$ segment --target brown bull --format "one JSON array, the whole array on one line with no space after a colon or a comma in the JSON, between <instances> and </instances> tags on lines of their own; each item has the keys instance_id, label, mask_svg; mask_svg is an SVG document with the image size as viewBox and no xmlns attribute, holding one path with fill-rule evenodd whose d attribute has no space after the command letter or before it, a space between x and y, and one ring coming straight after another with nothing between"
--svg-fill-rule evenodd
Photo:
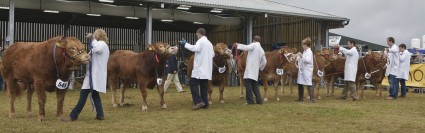
<instances>
[{"instance_id":1,"label":"brown bull","mask_svg":"<svg viewBox=\"0 0 425 133\"><path fill-rule=\"evenodd\" d=\"M80 65L88 63L89 57L83 44L77 39L73 37L56 37L44 42L38 43L16 43L9 47L6 51L2 61L1 70L9 88L7 89L10 100L9 117L15 117L15 113L14 102L16 97L21 95L24 90L27 90L27 102L28 100L27 111L28 115L31 115L31 105L32 95L34 91L36 92L38 97L39 111L38 119L42 122L45 118L45 111L46 95L45 91L52 92L56 91L57 99L57 117L61 118L63 115L63 103L67 90L65 89L61 90L56 88L55 84L58 78L63 81L67 81L72 71L76 70ZM52 54L54 50L56 54ZM33 85L33 88L28 86Z\"/></svg>"},{"instance_id":2,"label":"brown bull","mask_svg":"<svg viewBox=\"0 0 425 133\"><path fill-rule=\"evenodd\" d=\"M317 99L321 99L319 92L320 88L320 82L321 76L320 78L318 74L318 70L324 72L325 68L329 65L329 63L325 58L325 57L320 54L316 53L315 55L314 53L313 62L314 63L313 66L314 66L313 73L313 84L314 84L316 89L315 94L316 92L316 97Z\"/></svg>"},{"instance_id":3,"label":"brown bull","mask_svg":"<svg viewBox=\"0 0 425 133\"><path fill-rule=\"evenodd\" d=\"M382 90L381 85L383 78L384 80L385 75L386 55L382 52L380 53L368 51L368 54L367 54L363 57L359 59L358 63L358 67L356 79L356 86L357 90L361 89L361 97L365 99L364 91L363 86L364 88L367 79L365 78L365 74L367 73L371 74L370 79L370 83L374 85L376 93L376 96L382 96Z\"/></svg>"},{"instance_id":4,"label":"brown bull","mask_svg":"<svg viewBox=\"0 0 425 133\"><path fill-rule=\"evenodd\" d=\"M116 94L116 89L120 88L120 106L124 106L124 97L126 86L133 83L137 83L140 90L143 98L142 105L142 110L145 111L148 109L146 100L147 94L146 88L153 89L157 83L157 78L167 79L163 74L166 62L171 52L176 48L171 47L167 44L160 42L149 46L146 50L141 53L136 53L132 51L126 50L120 50L116 51L109 56L108 67L108 80L110 87L112 91L112 101L113 107L118 107L115 96ZM164 99L163 83L156 87L157 89L161 100L160 102L161 108L166 108L166 105Z\"/></svg>"},{"instance_id":5,"label":"brown bull","mask_svg":"<svg viewBox=\"0 0 425 133\"><path fill-rule=\"evenodd\" d=\"M296 79L297 81L298 73L298 68L297 68L295 63L298 63L294 61L292 61L285 67L284 68L285 73L282 76L281 85L282 83L282 96L284 93L284 85L287 80L288 80L288 84L290 88L290 95L292 95L294 94L293 89L293 84ZM298 52L296 48L291 49L293 50L287 51L290 53L296 53Z\"/></svg>"},{"instance_id":6,"label":"brown bull","mask_svg":"<svg viewBox=\"0 0 425 133\"><path fill-rule=\"evenodd\" d=\"M276 74L276 69L282 69L288 65L295 57L296 56L288 52L290 51L294 51L292 49L285 47L278 50L277 50L270 52L266 52L265 54L267 61L267 63L264 70L260 72L259 76L260 76L263 82L264 90L264 101L268 101L267 95L268 87L268 82L273 80L273 84L275 89L275 97L278 102L280 99L278 96L278 86L280 79L281 81L281 75ZM240 88L240 92L242 98L243 96L243 77L246 65L246 60L247 54L245 51L244 53L240 55L239 59L238 68L238 73L241 85Z\"/></svg>"},{"instance_id":7,"label":"brown bull","mask_svg":"<svg viewBox=\"0 0 425 133\"><path fill-rule=\"evenodd\" d=\"M228 72L230 68L226 68L224 72L220 73L218 69L228 65L227 64L227 59L229 59L231 54L227 52L228 47L226 44L222 43L218 43L214 48L215 55L213 59L213 67L212 80L208 81L208 90L209 96L208 98L209 104L212 104L212 98L211 96L213 91L213 87L214 85L218 85L220 94L219 101L220 103L224 103L223 92L224 94L224 88L227 84L228 78ZM188 77L191 77L192 72L193 68L194 59L194 55L192 55L189 60L187 71Z\"/></svg>"},{"instance_id":8,"label":"brown bull","mask_svg":"<svg viewBox=\"0 0 425 133\"><path fill-rule=\"evenodd\" d=\"M331 49L322 49L322 53L327 61L330 63L329 65L325 67L325 74L324 79L326 84L325 86L327 91L326 96L333 96L334 94L334 84L338 77L342 77L343 79L345 64L345 58L341 56L337 56ZM333 57L335 56L336 58Z\"/></svg>"}]
</instances>

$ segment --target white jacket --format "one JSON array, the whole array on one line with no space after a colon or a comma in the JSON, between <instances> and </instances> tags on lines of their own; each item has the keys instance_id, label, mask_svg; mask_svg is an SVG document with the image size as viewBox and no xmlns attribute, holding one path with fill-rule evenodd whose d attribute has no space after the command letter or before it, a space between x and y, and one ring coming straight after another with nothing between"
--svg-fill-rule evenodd
<instances>
[{"instance_id":1,"label":"white jacket","mask_svg":"<svg viewBox=\"0 0 425 133\"><path fill-rule=\"evenodd\" d=\"M311 50L311 48L309 48L303 52L302 57L298 59L298 68L299 66L301 71L298 71L298 75L297 82L299 84L311 86L312 85L313 69L313 53Z\"/></svg>"},{"instance_id":2,"label":"white jacket","mask_svg":"<svg viewBox=\"0 0 425 133\"><path fill-rule=\"evenodd\" d=\"M255 42L248 45L238 44L237 49L245 51L248 51L245 70L243 79L251 79L257 81L259 76L259 72L261 69L261 71L265 68L267 61L266 59L264 50L262 48L260 43L259 42Z\"/></svg>"},{"instance_id":3,"label":"white jacket","mask_svg":"<svg viewBox=\"0 0 425 133\"><path fill-rule=\"evenodd\" d=\"M98 41L95 39L93 39L92 44L93 48L90 52L92 57L91 56L92 71L93 89L99 92L106 93L107 77L107 65L109 57L109 53L110 54L108 45L103 41ZM90 63L88 63L84 80L82 87L82 89L90 89L90 71L89 67Z\"/></svg>"},{"instance_id":4,"label":"white jacket","mask_svg":"<svg viewBox=\"0 0 425 133\"><path fill-rule=\"evenodd\" d=\"M411 55L412 55L408 50L404 50L404 52L401 52L400 59L399 75L398 76L399 79L403 79L408 80L410 69L410 63Z\"/></svg>"},{"instance_id":5,"label":"white jacket","mask_svg":"<svg viewBox=\"0 0 425 133\"><path fill-rule=\"evenodd\" d=\"M357 72L358 64L359 55L357 50L356 47L354 47L350 49L349 50L342 47L340 47L339 50L342 53L346 56L346 58L344 72L344 80L347 81L351 81L355 82Z\"/></svg>"},{"instance_id":6,"label":"white jacket","mask_svg":"<svg viewBox=\"0 0 425 133\"><path fill-rule=\"evenodd\" d=\"M212 80L213 61L213 57L215 56L212 43L206 38L208 37L203 36L197 41L195 45L192 45L188 43L185 44L185 48L195 53L193 68L192 73L192 78L201 79L205 79Z\"/></svg>"},{"instance_id":7,"label":"white jacket","mask_svg":"<svg viewBox=\"0 0 425 133\"><path fill-rule=\"evenodd\" d=\"M389 58L387 65L385 76L391 75L390 74L395 76L398 77L399 73L399 68L400 62L399 64L400 60L400 55L398 46L395 44L389 49L388 54L388 60Z\"/></svg>"}]
</instances>

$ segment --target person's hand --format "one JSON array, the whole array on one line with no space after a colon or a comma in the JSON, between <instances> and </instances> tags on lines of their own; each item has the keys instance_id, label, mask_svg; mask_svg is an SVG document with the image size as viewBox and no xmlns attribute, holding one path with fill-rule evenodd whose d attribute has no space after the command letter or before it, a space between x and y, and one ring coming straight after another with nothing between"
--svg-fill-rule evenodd
<instances>
[{"instance_id":1,"label":"person's hand","mask_svg":"<svg viewBox=\"0 0 425 133\"><path fill-rule=\"evenodd\" d=\"M337 43L335 47L338 49L340 48L340 45L338 44Z\"/></svg>"},{"instance_id":2,"label":"person's hand","mask_svg":"<svg viewBox=\"0 0 425 133\"><path fill-rule=\"evenodd\" d=\"M91 38L92 37L92 33L86 33L86 37L85 35L86 38Z\"/></svg>"},{"instance_id":3,"label":"person's hand","mask_svg":"<svg viewBox=\"0 0 425 133\"><path fill-rule=\"evenodd\" d=\"M233 46L233 47L237 47L238 43L234 43Z\"/></svg>"},{"instance_id":4,"label":"person's hand","mask_svg":"<svg viewBox=\"0 0 425 133\"><path fill-rule=\"evenodd\" d=\"M335 54L331 57L334 59L337 59L338 56Z\"/></svg>"},{"instance_id":5,"label":"person's hand","mask_svg":"<svg viewBox=\"0 0 425 133\"><path fill-rule=\"evenodd\" d=\"M297 56L300 58L302 58L302 53L298 52Z\"/></svg>"},{"instance_id":6,"label":"person's hand","mask_svg":"<svg viewBox=\"0 0 425 133\"><path fill-rule=\"evenodd\" d=\"M184 38L180 41L182 46L185 46L186 42L187 43L185 39Z\"/></svg>"}]
</instances>

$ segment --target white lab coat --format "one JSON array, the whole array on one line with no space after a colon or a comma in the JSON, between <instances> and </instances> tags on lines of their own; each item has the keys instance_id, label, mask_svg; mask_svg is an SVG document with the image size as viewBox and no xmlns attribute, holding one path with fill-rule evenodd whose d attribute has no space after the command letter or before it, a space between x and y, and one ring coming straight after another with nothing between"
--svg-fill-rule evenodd
<instances>
[{"instance_id":1,"label":"white lab coat","mask_svg":"<svg viewBox=\"0 0 425 133\"><path fill-rule=\"evenodd\" d=\"M344 72L344 80L347 81L351 81L355 82L357 72L358 64L359 55L357 50L356 47L354 47L350 49L349 50L342 47L340 47L339 50L342 53L346 56L346 58Z\"/></svg>"},{"instance_id":2,"label":"white lab coat","mask_svg":"<svg viewBox=\"0 0 425 133\"><path fill-rule=\"evenodd\" d=\"M109 57L109 53L110 54L108 45L103 41L98 41L95 39L93 39L92 44L93 48L90 52L92 57L91 56L92 71L93 89L99 92L106 93L107 77L107 65ZM90 71L89 67L90 63L88 63L84 80L82 87L82 89L90 89Z\"/></svg>"},{"instance_id":3,"label":"white lab coat","mask_svg":"<svg viewBox=\"0 0 425 133\"><path fill-rule=\"evenodd\" d=\"M297 82L299 84L311 86L312 85L313 69L314 69L313 62L313 53L311 50L311 48L309 48L303 52L302 57L298 59L298 68L299 66L301 71L298 71L298 75Z\"/></svg>"},{"instance_id":4,"label":"white lab coat","mask_svg":"<svg viewBox=\"0 0 425 133\"><path fill-rule=\"evenodd\" d=\"M411 56L412 54L407 50L403 50L405 51L401 52L400 59L400 66L398 78L408 80L410 69L410 62Z\"/></svg>"},{"instance_id":5,"label":"white lab coat","mask_svg":"<svg viewBox=\"0 0 425 133\"><path fill-rule=\"evenodd\" d=\"M397 45L395 43L390 49L389 47L388 56L389 64L387 64L387 65L386 71L385 76L391 75L389 74L396 76L397 78L399 74L400 56L399 49Z\"/></svg>"},{"instance_id":6,"label":"white lab coat","mask_svg":"<svg viewBox=\"0 0 425 133\"><path fill-rule=\"evenodd\" d=\"M212 80L213 61L213 57L215 56L212 43L206 38L208 37L203 36L197 41L195 45L192 45L188 43L185 44L185 48L195 53L193 68L191 77L193 78L200 79L205 79Z\"/></svg>"},{"instance_id":7,"label":"white lab coat","mask_svg":"<svg viewBox=\"0 0 425 133\"><path fill-rule=\"evenodd\" d=\"M262 45L258 42L254 42L248 45L238 44L237 49L245 51L249 51L248 52L246 63L246 66L243 79L251 79L257 81L258 81L259 71L262 70L260 71L264 70L265 67L267 62L265 55L265 53L261 46Z\"/></svg>"}]
</instances>

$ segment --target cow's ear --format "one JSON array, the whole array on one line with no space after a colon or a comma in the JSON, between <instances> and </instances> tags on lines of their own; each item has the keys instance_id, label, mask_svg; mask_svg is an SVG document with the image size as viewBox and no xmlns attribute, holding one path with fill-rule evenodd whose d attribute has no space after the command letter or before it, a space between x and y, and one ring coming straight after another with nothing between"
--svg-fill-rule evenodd
<instances>
[{"instance_id":1,"label":"cow's ear","mask_svg":"<svg viewBox=\"0 0 425 133\"><path fill-rule=\"evenodd\" d=\"M156 51L156 49L154 45L150 44L148 46L148 50L152 51Z\"/></svg>"},{"instance_id":2,"label":"cow's ear","mask_svg":"<svg viewBox=\"0 0 425 133\"><path fill-rule=\"evenodd\" d=\"M372 51L370 50L368 50L367 54L371 55L372 53Z\"/></svg>"},{"instance_id":3,"label":"cow's ear","mask_svg":"<svg viewBox=\"0 0 425 133\"><path fill-rule=\"evenodd\" d=\"M66 37L61 36L59 39L59 40L56 45L59 47L64 48L66 48L67 44L66 39Z\"/></svg>"}]
</instances>

